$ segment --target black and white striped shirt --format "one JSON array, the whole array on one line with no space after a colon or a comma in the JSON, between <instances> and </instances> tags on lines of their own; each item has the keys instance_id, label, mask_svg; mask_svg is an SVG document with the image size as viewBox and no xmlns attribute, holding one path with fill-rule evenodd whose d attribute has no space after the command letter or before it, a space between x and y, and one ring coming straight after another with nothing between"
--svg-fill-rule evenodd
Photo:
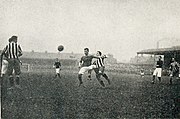
<instances>
[{"instance_id":1,"label":"black and white striped shirt","mask_svg":"<svg viewBox=\"0 0 180 119\"><path fill-rule=\"evenodd\" d=\"M96 65L97 68L106 66L104 64L104 59L108 57L104 56L103 57L99 57L96 61L95 60L93 64Z\"/></svg>"},{"instance_id":2,"label":"black and white striped shirt","mask_svg":"<svg viewBox=\"0 0 180 119\"><path fill-rule=\"evenodd\" d=\"M14 42L10 42L5 48L3 51L3 52L8 59L16 59L20 56L22 55L22 50L19 44L18 44Z\"/></svg>"}]
</instances>

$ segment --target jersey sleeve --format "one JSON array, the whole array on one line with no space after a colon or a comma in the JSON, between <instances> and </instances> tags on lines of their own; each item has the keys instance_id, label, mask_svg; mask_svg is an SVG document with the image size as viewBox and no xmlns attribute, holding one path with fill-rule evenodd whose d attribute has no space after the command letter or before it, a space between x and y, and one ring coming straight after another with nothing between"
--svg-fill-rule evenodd
<instances>
[{"instance_id":1,"label":"jersey sleeve","mask_svg":"<svg viewBox=\"0 0 180 119\"><path fill-rule=\"evenodd\" d=\"M91 59L96 58L98 59L99 57L98 56L90 55Z\"/></svg>"},{"instance_id":2,"label":"jersey sleeve","mask_svg":"<svg viewBox=\"0 0 180 119\"><path fill-rule=\"evenodd\" d=\"M19 52L18 56L22 56L22 49L20 45L18 45L18 54Z\"/></svg>"},{"instance_id":3,"label":"jersey sleeve","mask_svg":"<svg viewBox=\"0 0 180 119\"><path fill-rule=\"evenodd\" d=\"M79 62L82 63L83 62L83 58L82 56Z\"/></svg>"},{"instance_id":4,"label":"jersey sleeve","mask_svg":"<svg viewBox=\"0 0 180 119\"><path fill-rule=\"evenodd\" d=\"M83 63L83 57L81 57L81 58L78 65L80 66L78 67L81 67Z\"/></svg>"},{"instance_id":5,"label":"jersey sleeve","mask_svg":"<svg viewBox=\"0 0 180 119\"><path fill-rule=\"evenodd\" d=\"M7 46L3 49L2 54L4 54L2 55L7 54L8 50L8 45L5 45Z\"/></svg>"}]
</instances>

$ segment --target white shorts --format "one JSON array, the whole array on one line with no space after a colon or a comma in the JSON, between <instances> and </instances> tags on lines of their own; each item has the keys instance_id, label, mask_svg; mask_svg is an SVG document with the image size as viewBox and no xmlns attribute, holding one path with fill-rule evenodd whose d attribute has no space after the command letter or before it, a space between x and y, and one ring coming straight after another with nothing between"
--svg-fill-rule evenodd
<instances>
[{"instance_id":1,"label":"white shorts","mask_svg":"<svg viewBox=\"0 0 180 119\"><path fill-rule=\"evenodd\" d=\"M144 76L144 72L141 72L140 75L143 76Z\"/></svg>"},{"instance_id":2,"label":"white shorts","mask_svg":"<svg viewBox=\"0 0 180 119\"><path fill-rule=\"evenodd\" d=\"M162 68L156 68L153 73L153 75L157 75L157 77L161 77L162 73Z\"/></svg>"},{"instance_id":3,"label":"white shorts","mask_svg":"<svg viewBox=\"0 0 180 119\"><path fill-rule=\"evenodd\" d=\"M96 65L92 65L85 67L81 67L81 68L78 74L83 74L88 71L93 69L96 68Z\"/></svg>"},{"instance_id":4,"label":"white shorts","mask_svg":"<svg viewBox=\"0 0 180 119\"><path fill-rule=\"evenodd\" d=\"M4 60L2 61L1 74L5 74L7 71L8 65L8 61L6 60Z\"/></svg>"},{"instance_id":5,"label":"white shorts","mask_svg":"<svg viewBox=\"0 0 180 119\"><path fill-rule=\"evenodd\" d=\"M60 73L60 68L56 68L56 74L59 73Z\"/></svg>"}]
</instances>

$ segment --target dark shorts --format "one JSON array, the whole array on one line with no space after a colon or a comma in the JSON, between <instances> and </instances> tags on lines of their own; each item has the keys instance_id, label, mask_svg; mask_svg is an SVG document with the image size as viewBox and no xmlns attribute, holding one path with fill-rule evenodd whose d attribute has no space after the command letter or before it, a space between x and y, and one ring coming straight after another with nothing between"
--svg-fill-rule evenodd
<instances>
[{"instance_id":1,"label":"dark shorts","mask_svg":"<svg viewBox=\"0 0 180 119\"><path fill-rule=\"evenodd\" d=\"M95 68L94 70L96 74L102 73L103 75L104 73L105 67L98 67L100 68Z\"/></svg>"},{"instance_id":2,"label":"dark shorts","mask_svg":"<svg viewBox=\"0 0 180 119\"><path fill-rule=\"evenodd\" d=\"M7 73L9 76L13 74L13 69L15 74L15 75L19 75L21 72L20 67L20 63L18 59L8 59L8 64Z\"/></svg>"}]
</instances>

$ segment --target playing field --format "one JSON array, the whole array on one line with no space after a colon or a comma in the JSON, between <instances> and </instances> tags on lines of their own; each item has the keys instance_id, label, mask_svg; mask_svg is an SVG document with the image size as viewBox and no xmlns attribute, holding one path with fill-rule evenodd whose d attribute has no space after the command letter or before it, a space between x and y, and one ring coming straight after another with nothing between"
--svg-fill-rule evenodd
<instances>
[{"instance_id":1,"label":"playing field","mask_svg":"<svg viewBox=\"0 0 180 119\"><path fill-rule=\"evenodd\" d=\"M4 98L2 98L2 115L3 119L107 119L130 118L176 118L180 117L180 80L174 80L174 84L170 86L168 83L168 77L163 77L161 83L157 82L155 84L151 84L151 80L152 76L146 76L142 79L139 75L131 74L120 74L111 72L107 72L112 82L113 83L109 86L105 80L106 86L105 88L101 87L95 78L93 73L93 79L88 81L84 75L84 87L78 87L77 71L62 71L62 78L60 79L58 78L54 79L54 72L43 72L35 73L31 72L27 73L22 73L21 77L21 81L22 89L8 90Z\"/></svg>"}]
</instances>

